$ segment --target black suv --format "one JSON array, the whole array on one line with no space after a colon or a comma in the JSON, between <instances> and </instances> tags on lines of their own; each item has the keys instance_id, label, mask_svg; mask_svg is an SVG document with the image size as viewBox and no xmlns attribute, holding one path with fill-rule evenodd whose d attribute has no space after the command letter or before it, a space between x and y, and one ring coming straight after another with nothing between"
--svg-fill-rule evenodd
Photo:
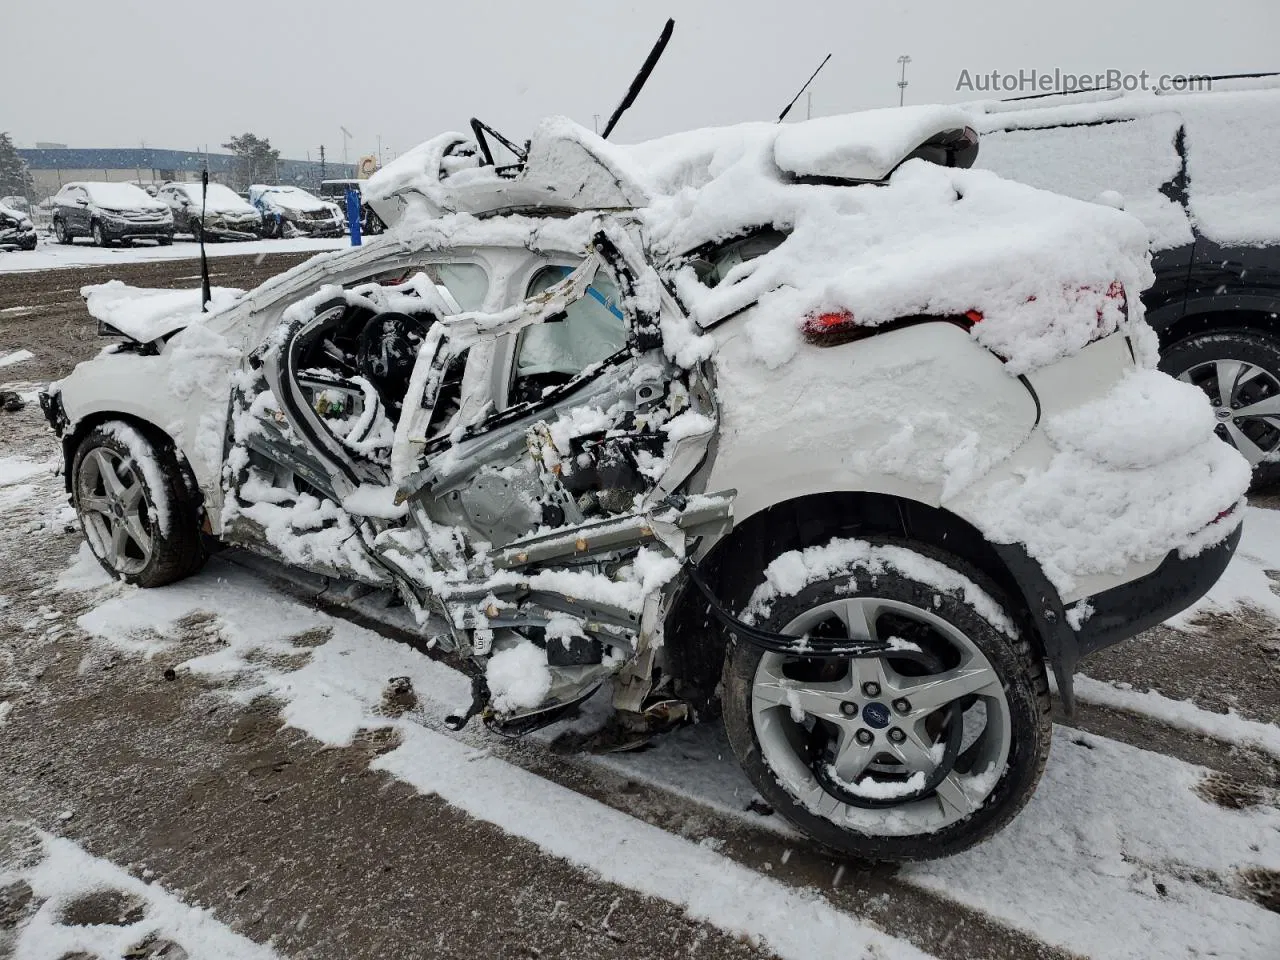
<instances>
[{"instance_id":1,"label":"black suv","mask_svg":"<svg viewBox=\"0 0 1280 960\"><path fill-rule=\"evenodd\" d=\"M98 246L107 246L118 240L152 239L163 245L171 244L174 236L174 221L168 206L132 184L120 182L74 182L64 185L52 199L52 224L54 233L59 243L70 244L78 236L90 236Z\"/></svg>"},{"instance_id":2,"label":"black suv","mask_svg":"<svg viewBox=\"0 0 1280 960\"><path fill-rule=\"evenodd\" d=\"M1214 406L1220 435L1238 448L1254 466L1255 488L1280 482L1280 187L1274 165L1280 152L1280 79L1261 77L1246 81L1223 77L1221 86L1257 87L1172 96L1058 96L988 104L980 121L983 137L977 165L1045 189L1123 207L1150 227L1155 284L1143 294L1148 320L1160 339L1161 369L1205 390Z\"/></svg>"}]
</instances>

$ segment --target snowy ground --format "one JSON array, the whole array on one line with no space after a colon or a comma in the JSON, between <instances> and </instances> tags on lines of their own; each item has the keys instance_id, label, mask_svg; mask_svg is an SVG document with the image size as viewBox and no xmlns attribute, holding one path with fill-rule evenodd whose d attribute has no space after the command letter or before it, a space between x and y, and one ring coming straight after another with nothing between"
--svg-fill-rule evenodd
<instances>
[{"instance_id":1,"label":"snowy ground","mask_svg":"<svg viewBox=\"0 0 1280 960\"><path fill-rule=\"evenodd\" d=\"M140 241L128 246L96 247L83 238L70 245L61 245L43 234L37 247L34 251L0 252L0 273L11 272L43 271L67 267L97 266L191 259L199 257L199 244L180 236L171 246L160 246L148 241ZM315 253L339 249L349 245L349 237L332 239L304 238L206 243L208 257L285 253Z\"/></svg>"},{"instance_id":2,"label":"snowy ground","mask_svg":"<svg viewBox=\"0 0 1280 960\"><path fill-rule=\"evenodd\" d=\"M55 444L32 407L0 420L0 564L11 573L0 585L0 770L0 948L21 957L162 956L170 940L192 957L540 956L1039 957L1275 959L1280 949L1280 600L1271 589L1280 567L1280 513L1257 504L1248 511L1243 545L1226 576L1194 612L1083 665L1080 715L1060 727L1039 793L1009 829L979 848L947 861L900 869L831 863L760 806L714 725L684 729L642 753L598 757L569 753L554 729L531 742L506 742L477 727L450 734L441 718L467 698L462 676L395 641L397 617L366 600L361 615L309 600L304 579L274 580L232 553L215 559L197 579L159 591L137 591L109 581L81 548L54 471ZM9 340L0 311L0 361L30 347L38 356L10 361L0 380L29 395L25 371L54 363L46 345ZM410 677L413 694L397 693L390 678Z\"/></svg>"}]
</instances>

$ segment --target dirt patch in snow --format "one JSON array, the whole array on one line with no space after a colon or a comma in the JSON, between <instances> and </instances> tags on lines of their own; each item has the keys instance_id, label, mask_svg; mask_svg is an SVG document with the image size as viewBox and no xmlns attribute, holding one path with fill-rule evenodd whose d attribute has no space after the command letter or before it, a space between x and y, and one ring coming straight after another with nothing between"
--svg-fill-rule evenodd
<instances>
[{"instance_id":1,"label":"dirt patch in snow","mask_svg":"<svg viewBox=\"0 0 1280 960\"><path fill-rule=\"evenodd\" d=\"M1193 623L1194 633L1161 625L1129 641L1088 656L1079 669L1096 680L1130 684L1135 691L1155 690L1174 700L1192 700L1201 708L1223 713L1233 709L1246 718L1272 724L1280 717L1280 624L1260 611L1243 609L1235 613L1217 613L1201 617Z\"/></svg>"}]
</instances>

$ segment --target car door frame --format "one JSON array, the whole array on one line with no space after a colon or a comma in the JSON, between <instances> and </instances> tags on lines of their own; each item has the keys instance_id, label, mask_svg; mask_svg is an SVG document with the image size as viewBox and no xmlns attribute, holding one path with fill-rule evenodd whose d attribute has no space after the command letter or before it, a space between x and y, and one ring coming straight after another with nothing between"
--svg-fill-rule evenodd
<instances>
[{"instance_id":1,"label":"car door frame","mask_svg":"<svg viewBox=\"0 0 1280 960\"><path fill-rule=\"evenodd\" d=\"M531 296L523 295L535 275L546 266L562 266L574 256L564 252L531 252L523 268L508 280L508 295L519 289L521 297L499 313L461 315L424 343L404 406L415 411L416 419L406 415L398 425L392 453L392 477L399 485L397 499L406 500L419 495L424 488L451 485L484 465L482 452L494 442L505 443L539 419L587 401L582 394L621 364L662 345L657 313L650 314L636 307L635 284L641 265L630 263L614 237L602 229L592 239L592 248L570 275L548 289ZM584 295L591 279L603 268L616 283L621 302L632 304L626 311L627 343L622 350L547 393L539 400L510 405L511 375L520 330L544 321ZM430 438L416 434L431 421L435 400L429 394L433 381L438 385L446 365L459 349L470 349L475 362L486 367L463 377L482 397L463 397L462 410L491 406L495 411L471 424L459 423L451 433ZM494 350L478 357L475 345L494 340ZM577 295L563 300L563 293L579 288ZM446 341L452 336L455 352L450 353Z\"/></svg>"}]
</instances>

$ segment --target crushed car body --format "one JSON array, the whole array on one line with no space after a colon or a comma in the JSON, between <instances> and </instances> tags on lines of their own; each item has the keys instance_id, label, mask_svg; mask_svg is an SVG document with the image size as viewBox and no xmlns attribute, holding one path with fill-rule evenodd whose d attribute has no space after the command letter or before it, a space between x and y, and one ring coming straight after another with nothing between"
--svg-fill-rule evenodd
<instances>
[{"instance_id":1,"label":"crushed car body","mask_svg":"<svg viewBox=\"0 0 1280 960\"><path fill-rule=\"evenodd\" d=\"M34 250L37 244L37 234L28 213L0 202L0 250Z\"/></svg>"},{"instance_id":2,"label":"crushed car body","mask_svg":"<svg viewBox=\"0 0 1280 960\"><path fill-rule=\"evenodd\" d=\"M557 719L604 687L634 724L721 710L732 746L757 790L814 839L839 852L903 860L956 853L1000 829L1032 794L1049 745L1047 664L1068 699L1076 660L1186 608L1214 583L1237 544L1249 466L1218 438L1203 394L1158 372L1138 293L1151 281L1144 228L1125 214L1010 183L971 166L978 141L956 110L932 107L693 132L627 148L610 144L566 119L546 120L503 167L482 133L441 135L382 169L363 192L390 232L355 250L320 256L245 294L221 291L209 310L117 286L85 288L91 311L122 343L52 387L41 400L66 449L69 489L94 552L118 577L155 586L199 569L199 531L318 573L398 591L434 644L472 666L476 711L503 733L522 733Z\"/></svg>"}]
</instances>

